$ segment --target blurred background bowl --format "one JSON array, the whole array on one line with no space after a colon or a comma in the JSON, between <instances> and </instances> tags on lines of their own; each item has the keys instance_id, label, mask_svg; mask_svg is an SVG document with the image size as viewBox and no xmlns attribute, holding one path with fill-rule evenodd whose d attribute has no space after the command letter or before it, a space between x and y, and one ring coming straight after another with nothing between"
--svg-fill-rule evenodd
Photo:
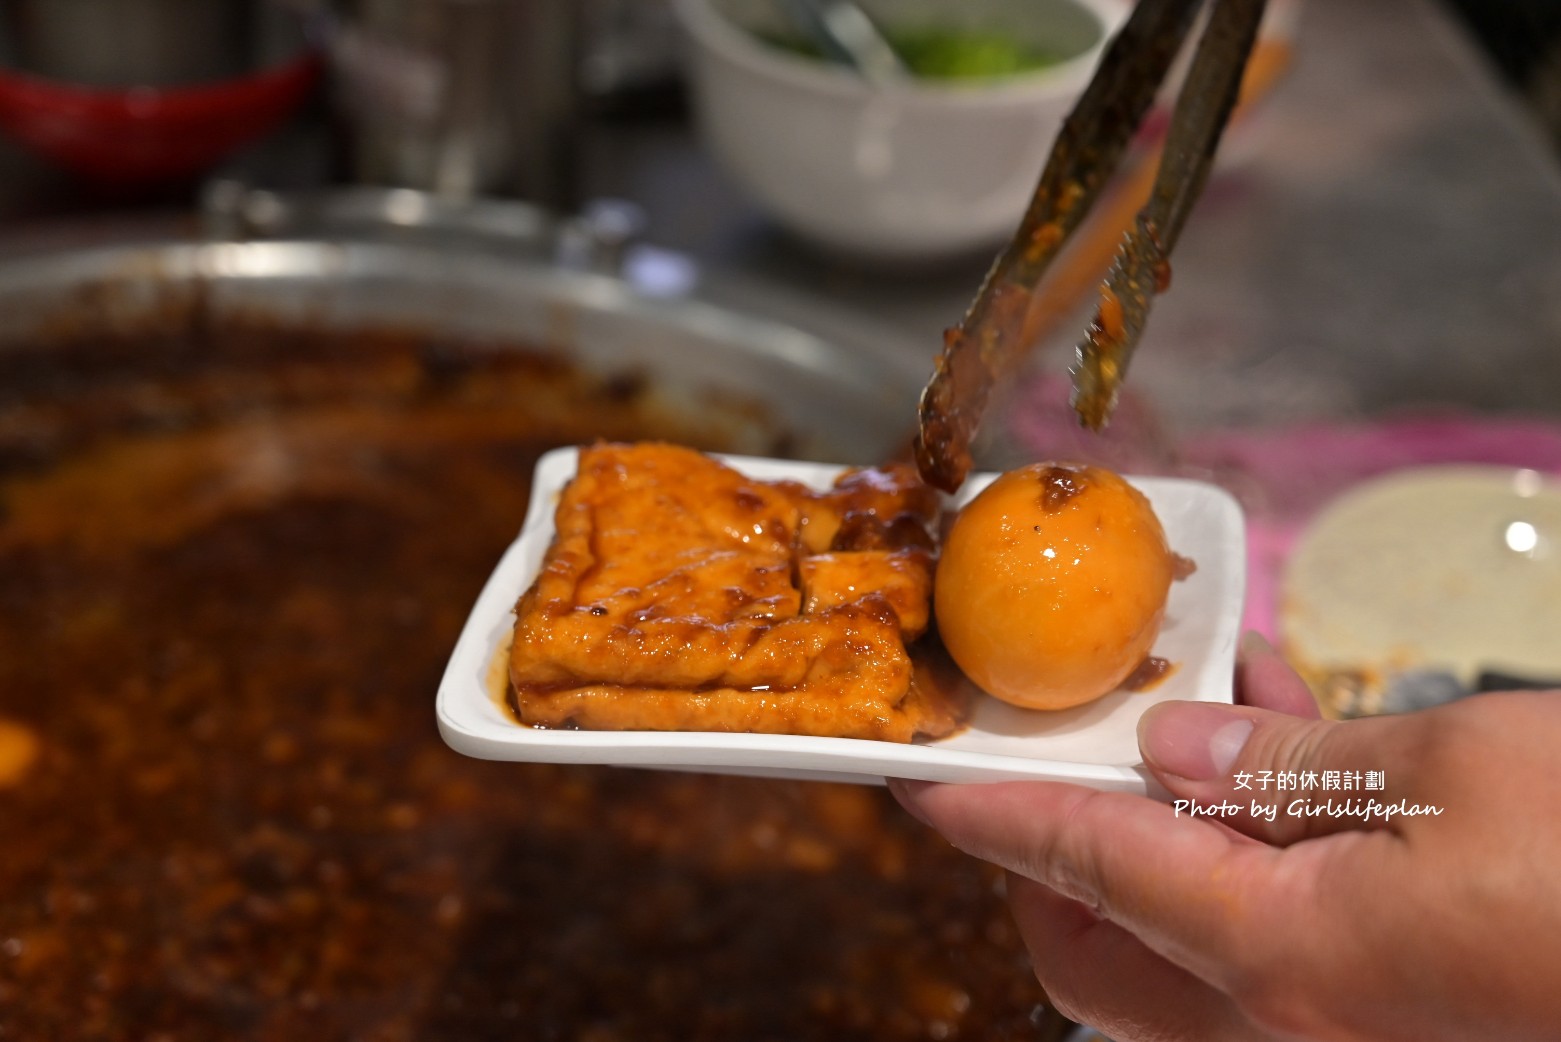
<instances>
[{"instance_id":1,"label":"blurred background bowl","mask_svg":"<svg viewBox=\"0 0 1561 1042\"><path fill-rule=\"evenodd\" d=\"M306 45L299 17L245 0L0 0L0 128L36 153L86 179L120 186L192 179L281 124L304 102L320 77L321 59Z\"/></svg>"},{"instance_id":2,"label":"blurred background bowl","mask_svg":"<svg viewBox=\"0 0 1561 1042\"><path fill-rule=\"evenodd\" d=\"M862 6L891 39L901 30L947 30L1013 40L1058 57L1054 63L1033 71L978 78L936 79L921 77L875 86L847 67L791 51L768 41L794 34L781 8L765 0L677 0L676 9L691 38L690 73L700 133L719 161L769 215L796 235L833 250L875 258L921 261L970 253L1002 242L1017 225L1060 125L1092 73L1104 44L1129 9L1115 0L970 0L957 4L928 0L862 0Z\"/></svg>"}]
</instances>

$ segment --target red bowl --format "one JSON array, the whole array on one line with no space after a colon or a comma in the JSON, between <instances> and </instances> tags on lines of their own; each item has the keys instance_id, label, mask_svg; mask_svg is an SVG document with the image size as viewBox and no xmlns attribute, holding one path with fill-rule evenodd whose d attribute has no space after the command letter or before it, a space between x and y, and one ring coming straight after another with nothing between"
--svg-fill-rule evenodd
<instances>
[{"instance_id":1,"label":"red bowl","mask_svg":"<svg viewBox=\"0 0 1561 1042\"><path fill-rule=\"evenodd\" d=\"M97 182L149 183L197 176L245 145L277 127L303 103L321 75L320 55L308 50L282 65L238 78L207 84L169 88L96 89L71 85L0 69L0 128L53 162Z\"/></svg>"}]
</instances>

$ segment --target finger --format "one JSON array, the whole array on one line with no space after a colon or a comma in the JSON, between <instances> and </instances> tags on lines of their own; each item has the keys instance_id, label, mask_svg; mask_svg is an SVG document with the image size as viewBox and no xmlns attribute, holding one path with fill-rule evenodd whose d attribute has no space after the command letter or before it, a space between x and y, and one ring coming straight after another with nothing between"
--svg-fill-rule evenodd
<instances>
[{"instance_id":1,"label":"finger","mask_svg":"<svg viewBox=\"0 0 1561 1042\"><path fill-rule=\"evenodd\" d=\"M1248 631L1242 636L1238 649L1236 672L1236 699L1238 703L1306 719L1321 719L1321 713L1317 701L1304 681L1258 631Z\"/></svg>"},{"instance_id":2,"label":"finger","mask_svg":"<svg viewBox=\"0 0 1561 1042\"><path fill-rule=\"evenodd\" d=\"M1419 820L1406 814L1415 804L1418 750L1425 745L1428 718L1414 715L1358 720L1345 723L1301 719L1262 709L1202 702L1168 702L1149 707L1139 721L1139 744L1146 764L1175 799L1207 807L1234 805L1235 811L1219 815L1223 823L1266 842L1282 845L1347 830L1383 829L1400 834Z\"/></svg>"},{"instance_id":3,"label":"finger","mask_svg":"<svg viewBox=\"0 0 1561 1042\"><path fill-rule=\"evenodd\" d=\"M1009 874L1009 903L1031 955L1034 972L1054 1005L1067 1017L1121 1040L1145 1038L1251 1042L1261 1036L1228 997L1184 969L1170 963L1117 924L1097 918L1087 907L1023 876Z\"/></svg>"},{"instance_id":4,"label":"finger","mask_svg":"<svg viewBox=\"0 0 1561 1042\"><path fill-rule=\"evenodd\" d=\"M1252 949L1283 933L1269 924L1307 913L1275 885L1275 865L1282 852L1237 838L1207 822L1177 815L1169 805L1122 793L1106 793L1062 783L1022 782L965 786L901 781L892 790L912 812L966 852L1045 885L1135 934L1153 951L1219 987L1235 966L1269 953Z\"/></svg>"}]
</instances>

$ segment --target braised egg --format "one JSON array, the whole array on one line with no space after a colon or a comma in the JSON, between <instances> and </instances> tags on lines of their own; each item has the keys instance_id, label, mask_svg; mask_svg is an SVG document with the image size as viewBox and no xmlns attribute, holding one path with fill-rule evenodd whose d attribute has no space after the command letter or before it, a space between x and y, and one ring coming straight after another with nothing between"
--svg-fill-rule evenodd
<instances>
[{"instance_id":1,"label":"braised egg","mask_svg":"<svg viewBox=\"0 0 1561 1042\"><path fill-rule=\"evenodd\" d=\"M1159 631L1177 562L1149 500L1120 476L1104 468L1047 461L1002 474L959 512L945 539L935 581L935 614L942 639L951 656L970 679L993 696L1030 709L1062 709L1089 702L1117 688L1145 661Z\"/></svg>"}]
</instances>

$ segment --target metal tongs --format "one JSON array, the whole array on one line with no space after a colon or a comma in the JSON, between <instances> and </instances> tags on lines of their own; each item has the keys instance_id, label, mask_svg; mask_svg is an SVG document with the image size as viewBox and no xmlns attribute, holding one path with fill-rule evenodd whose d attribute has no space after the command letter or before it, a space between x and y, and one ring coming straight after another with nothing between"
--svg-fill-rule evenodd
<instances>
[{"instance_id":1,"label":"metal tongs","mask_svg":"<svg viewBox=\"0 0 1561 1042\"><path fill-rule=\"evenodd\" d=\"M921 400L916 456L924 480L951 493L960 486L971 466L970 445L993 385L1017 364L1027 347L1023 331L1036 288L1055 257L1092 208L1123 156L1204 5L1204 0L1140 0L1127 22L1108 47L1094 76L1061 129L1029 207L1011 243L1000 253L961 324L945 333L943 350ZM1098 430L1108 421L1133 351L1145 326L1154 295L1168 286L1170 254L1207 179L1218 142L1234 108L1267 0L1209 0L1211 11L1176 103L1152 194L1123 241L1101 291L1101 300L1073 366L1073 405L1083 425Z\"/></svg>"}]
</instances>

